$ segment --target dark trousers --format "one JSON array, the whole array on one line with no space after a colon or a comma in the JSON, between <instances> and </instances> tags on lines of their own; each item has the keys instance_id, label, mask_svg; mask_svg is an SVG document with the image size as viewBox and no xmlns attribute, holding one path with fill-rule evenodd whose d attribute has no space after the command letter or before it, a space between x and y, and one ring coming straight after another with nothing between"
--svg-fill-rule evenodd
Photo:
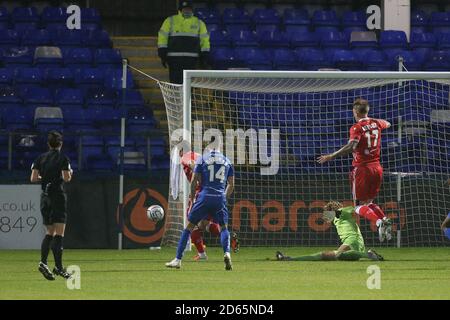
<instances>
[{"instance_id":1,"label":"dark trousers","mask_svg":"<svg viewBox=\"0 0 450 320\"><path fill-rule=\"evenodd\" d=\"M199 58L187 57L168 57L169 73L170 83L181 84L183 83L183 70L194 70L198 68Z\"/></svg>"}]
</instances>

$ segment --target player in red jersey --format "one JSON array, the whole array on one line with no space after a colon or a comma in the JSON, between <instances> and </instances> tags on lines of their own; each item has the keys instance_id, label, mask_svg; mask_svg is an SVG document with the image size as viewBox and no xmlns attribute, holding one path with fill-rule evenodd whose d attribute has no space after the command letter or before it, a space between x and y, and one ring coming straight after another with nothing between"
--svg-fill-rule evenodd
<instances>
[{"instance_id":1,"label":"player in red jersey","mask_svg":"<svg viewBox=\"0 0 450 320\"><path fill-rule=\"evenodd\" d=\"M334 153L326 155L322 155L318 158L318 162L322 164L343 155L353 153L353 168L350 174L353 198L356 206L356 212L361 216L371 221L375 222L378 228L380 241L389 240L392 238L392 225L390 219L387 218L381 208L373 202L379 192L381 186L382 180L383 169L380 163L381 136L381 132L386 129L390 128L391 124L386 120L368 118L369 106L368 100L357 98L353 104L353 114L357 123L350 128L350 138L348 143L343 147Z\"/></svg>"},{"instance_id":2,"label":"player in red jersey","mask_svg":"<svg viewBox=\"0 0 450 320\"><path fill-rule=\"evenodd\" d=\"M212 217L210 217L206 220L202 220L199 224L197 228L191 233L191 239L197 250L198 254L193 258L196 260L207 260L207 256L205 251L205 247L202 236L203 231L207 231L216 236L220 236L220 228L219 224L212 221ZM180 150L181 164L186 176L189 182L193 181L192 180L194 167L196 162L197 158L201 156L200 154L191 151L184 154L184 156ZM231 246L235 253L239 250L239 242L236 233L233 233L231 237ZM186 214L188 214L193 204L189 199L188 208ZM199 184L196 189L196 196L201 191L201 187Z\"/></svg>"}]
</instances>

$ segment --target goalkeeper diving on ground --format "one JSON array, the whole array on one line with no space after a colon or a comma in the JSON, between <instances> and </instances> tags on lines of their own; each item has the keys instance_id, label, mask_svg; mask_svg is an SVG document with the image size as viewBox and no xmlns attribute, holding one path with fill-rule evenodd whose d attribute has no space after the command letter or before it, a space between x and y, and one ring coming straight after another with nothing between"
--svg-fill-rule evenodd
<instances>
[{"instance_id":1,"label":"goalkeeper diving on ground","mask_svg":"<svg viewBox=\"0 0 450 320\"><path fill-rule=\"evenodd\" d=\"M378 261L384 261L383 257L373 250L366 250L363 237L354 217L356 213L356 207L344 207L341 203L334 201L330 201L324 208L322 217L325 222L334 224L335 227L342 244L337 250L320 252L315 254L296 257L287 256L279 251L276 252L276 260L281 261L333 261L337 260L348 261L356 261L362 259L366 259Z\"/></svg>"}]
</instances>

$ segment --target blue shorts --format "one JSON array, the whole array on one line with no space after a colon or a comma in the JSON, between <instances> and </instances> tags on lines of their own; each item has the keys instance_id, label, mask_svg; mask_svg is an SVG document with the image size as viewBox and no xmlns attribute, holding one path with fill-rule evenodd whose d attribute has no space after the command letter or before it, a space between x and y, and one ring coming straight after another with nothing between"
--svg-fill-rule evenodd
<instances>
[{"instance_id":1,"label":"blue shorts","mask_svg":"<svg viewBox=\"0 0 450 320\"><path fill-rule=\"evenodd\" d=\"M212 216L214 222L219 224L221 226L228 224L228 209L226 205L226 200L224 196L214 196L202 195L200 194L197 199L193 205L188 217L188 221L196 225L201 221L205 219L209 216Z\"/></svg>"}]
</instances>

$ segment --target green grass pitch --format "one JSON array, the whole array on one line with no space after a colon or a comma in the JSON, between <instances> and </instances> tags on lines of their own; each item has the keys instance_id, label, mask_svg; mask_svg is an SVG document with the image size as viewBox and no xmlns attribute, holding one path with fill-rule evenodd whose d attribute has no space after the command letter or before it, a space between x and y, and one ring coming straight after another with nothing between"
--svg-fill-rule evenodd
<instances>
[{"instance_id":1,"label":"green grass pitch","mask_svg":"<svg viewBox=\"0 0 450 320\"><path fill-rule=\"evenodd\" d=\"M273 258L276 248L244 248L238 253L233 255L234 271L225 272L220 248L208 248L209 261L205 262L195 262L191 259L195 252L186 253L181 270L172 270L165 268L164 263L170 261L176 252L174 248L164 248L160 251L140 250L65 250L64 257L66 266L77 265L81 267L81 290L69 290L61 277L52 282L44 280L37 270L39 251L0 251L0 299L200 299L381 299L450 299L450 279L449 272L450 252L449 248L379 248L379 253L383 254L387 261L381 262L364 261L352 262L285 262L267 261L266 258ZM374 264L379 265L381 272L381 289L368 289L366 283L368 278L367 267ZM325 248L297 248L283 249L287 254L294 256L316 252ZM49 262L53 266L51 258Z\"/></svg>"}]
</instances>

